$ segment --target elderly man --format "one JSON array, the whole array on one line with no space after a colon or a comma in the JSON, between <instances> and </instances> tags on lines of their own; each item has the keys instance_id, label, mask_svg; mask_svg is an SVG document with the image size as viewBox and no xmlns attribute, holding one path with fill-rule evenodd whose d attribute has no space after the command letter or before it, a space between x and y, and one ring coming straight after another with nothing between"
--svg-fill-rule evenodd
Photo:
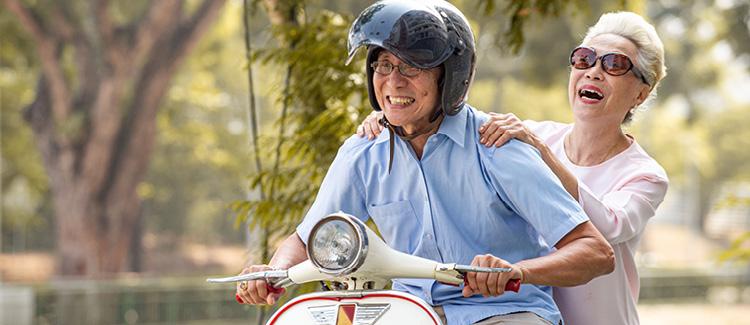
<instances>
[{"instance_id":1,"label":"elderly man","mask_svg":"<svg viewBox=\"0 0 750 325\"><path fill-rule=\"evenodd\" d=\"M480 144L477 130L488 118L464 102L475 70L475 52L473 35L466 19L455 7L444 1L381 1L367 8L354 22L349 35L350 59L361 46L367 46L367 70L369 95L373 109L384 111L384 123L390 130L372 141L353 136L342 145L324 180L317 197L297 231L285 240L268 265L256 265L246 268L243 273L258 271L269 268L288 268L305 260L305 241L314 223L331 212L343 211L363 219L373 218L386 242L395 249L430 259L491 267L511 267L509 273L468 274L468 285L460 289L430 280L399 279L392 288L416 295L432 305L448 324L497 323L559 324L561 316L552 299L550 286L571 286L583 284L600 275L611 272L614 266L612 249L592 225L580 207L564 189L533 148L515 140L500 148L487 148ZM263 281L255 281L237 288L240 298L251 304L274 303L279 296L268 292ZM519 279L523 284L519 293L504 294L505 284L512 279Z\"/></svg>"}]
</instances>

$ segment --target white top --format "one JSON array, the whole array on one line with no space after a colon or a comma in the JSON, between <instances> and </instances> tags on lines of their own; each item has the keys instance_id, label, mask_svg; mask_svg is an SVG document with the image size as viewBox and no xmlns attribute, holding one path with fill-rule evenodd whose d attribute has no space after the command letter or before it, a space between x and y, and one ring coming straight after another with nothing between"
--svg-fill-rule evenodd
<instances>
[{"instance_id":1,"label":"white top","mask_svg":"<svg viewBox=\"0 0 750 325\"><path fill-rule=\"evenodd\" d=\"M523 123L542 139L565 167L575 175L579 183L579 202L592 222L613 247L615 256L615 269L612 273L594 279L585 285L565 288L554 288L554 298L566 323L574 325L623 324L640 324L636 307L639 294L639 278L634 258L641 236L649 218L653 217L656 209L663 200L668 186L668 178L662 167L652 158L634 140L627 149L597 166L577 166L570 161L564 149L564 139L572 129L572 124L564 124L550 121L538 122L528 120Z\"/></svg>"}]
</instances>

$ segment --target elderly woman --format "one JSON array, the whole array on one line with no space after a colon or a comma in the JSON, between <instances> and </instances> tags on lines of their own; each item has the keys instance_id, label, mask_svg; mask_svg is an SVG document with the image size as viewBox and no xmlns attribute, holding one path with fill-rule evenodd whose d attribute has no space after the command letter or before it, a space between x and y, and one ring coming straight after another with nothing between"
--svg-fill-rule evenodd
<instances>
[{"instance_id":1,"label":"elderly woman","mask_svg":"<svg viewBox=\"0 0 750 325\"><path fill-rule=\"evenodd\" d=\"M663 45L654 28L639 15L629 12L617 12L602 15L597 24L590 28L581 45L573 50L570 57L571 68L568 87L569 100L574 116L574 124L566 124L550 121L521 121L512 114L493 114L491 120L480 128L481 142L487 146L501 146L513 137L535 147L569 193L578 201L593 223L615 249L616 271L580 286L554 288L554 297L566 322L574 325L599 324L639 324L636 306L639 293L639 280L634 255L647 222L664 198L668 185L666 173L660 165L643 150L632 136L625 133L621 127L632 119L635 112L656 95L656 87L665 74ZM357 130L360 135L379 134L376 117L372 116Z\"/></svg>"}]
</instances>

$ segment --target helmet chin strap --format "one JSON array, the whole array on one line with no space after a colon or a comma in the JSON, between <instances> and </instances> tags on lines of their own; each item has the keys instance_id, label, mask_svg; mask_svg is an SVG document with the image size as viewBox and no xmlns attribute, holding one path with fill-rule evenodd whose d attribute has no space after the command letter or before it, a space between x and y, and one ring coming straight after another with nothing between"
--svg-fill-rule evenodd
<instances>
[{"instance_id":1,"label":"helmet chin strap","mask_svg":"<svg viewBox=\"0 0 750 325\"><path fill-rule=\"evenodd\" d=\"M395 142L394 134L405 141L410 141L422 135L433 132L439 125L439 119L445 112L439 107L430 119L427 126L410 134L406 134L405 130L400 126L396 126L391 124L384 115L378 122L389 130L390 137L389 142L389 156L388 173L390 174L393 162Z\"/></svg>"}]
</instances>

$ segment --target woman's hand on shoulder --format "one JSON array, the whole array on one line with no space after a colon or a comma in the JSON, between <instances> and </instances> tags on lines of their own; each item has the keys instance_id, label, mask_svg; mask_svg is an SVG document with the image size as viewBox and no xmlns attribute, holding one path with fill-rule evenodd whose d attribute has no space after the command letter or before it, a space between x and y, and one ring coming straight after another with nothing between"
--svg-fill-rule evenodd
<instances>
[{"instance_id":1,"label":"woman's hand on shoulder","mask_svg":"<svg viewBox=\"0 0 750 325\"><path fill-rule=\"evenodd\" d=\"M505 114L489 112L489 118L479 129L480 139L480 143L488 147L494 146L498 148L514 138L529 144L535 147L535 135L529 130L528 130L520 119L512 113Z\"/></svg>"},{"instance_id":2,"label":"woman's hand on shoulder","mask_svg":"<svg viewBox=\"0 0 750 325\"><path fill-rule=\"evenodd\" d=\"M378 123L383 116L383 112L374 111L368 115L357 128L357 134L361 137L366 137L371 140L377 137L381 132L384 128L382 124Z\"/></svg>"}]
</instances>

